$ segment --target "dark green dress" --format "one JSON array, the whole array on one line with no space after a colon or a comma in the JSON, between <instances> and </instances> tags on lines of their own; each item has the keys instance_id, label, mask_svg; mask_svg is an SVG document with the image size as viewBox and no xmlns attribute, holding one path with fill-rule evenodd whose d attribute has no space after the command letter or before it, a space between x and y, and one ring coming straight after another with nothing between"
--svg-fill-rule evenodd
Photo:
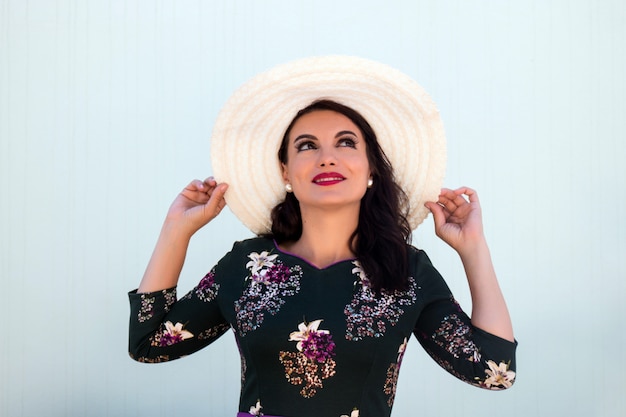
<instances>
[{"instance_id":1,"label":"dark green dress","mask_svg":"<svg viewBox=\"0 0 626 417\"><path fill-rule=\"evenodd\" d=\"M200 282L193 290L177 301L175 288L145 294L129 293L131 308L129 349L132 359L143 362L160 362L172 360L196 351L208 345L230 329L234 332L242 361L242 381L239 411L289 417L335 417L355 415L362 417L381 417L390 415L406 342L413 333L425 349L444 369L465 382L488 389L506 389L515 381L515 344L476 328L454 300L449 289L424 252L411 247L409 252L410 270L410 288L406 291L383 292L377 296L370 289L368 281L357 260L346 260L320 270L300 258L280 251L271 239L253 238L236 244Z\"/></svg>"}]
</instances>

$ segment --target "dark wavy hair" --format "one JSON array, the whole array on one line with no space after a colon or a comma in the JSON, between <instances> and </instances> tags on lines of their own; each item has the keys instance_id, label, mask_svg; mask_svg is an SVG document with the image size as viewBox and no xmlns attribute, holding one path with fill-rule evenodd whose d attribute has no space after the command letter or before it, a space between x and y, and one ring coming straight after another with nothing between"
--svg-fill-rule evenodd
<instances>
[{"instance_id":1,"label":"dark wavy hair","mask_svg":"<svg viewBox=\"0 0 626 417\"><path fill-rule=\"evenodd\" d=\"M349 118L360 130L366 144L366 150L373 181L373 185L366 192L361 201L358 225L350 239L350 246L360 263L370 282L372 289L378 293L382 291L405 290L408 285L407 243L411 241L411 230L404 211L408 209L408 200L406 194L395 181L391 164L380 146L372 128L361 114L349 107L330 100L319 100L300 110L287 128L282 140L278 155L280 162L287 163L289 135L294 123L302 116L316 111L329 110L339 113ZM299 203L293 193L287 193L284 201L274 207L271 214L272 227L270 236L278 242L298 241L302 233L302 221Z\"/></svg>"}]
</instances>

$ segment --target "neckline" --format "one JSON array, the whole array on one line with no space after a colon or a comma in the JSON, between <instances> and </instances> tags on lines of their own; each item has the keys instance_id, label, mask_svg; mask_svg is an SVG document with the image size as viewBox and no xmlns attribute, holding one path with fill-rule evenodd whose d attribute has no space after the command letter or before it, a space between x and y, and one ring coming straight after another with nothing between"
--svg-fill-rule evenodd
<instances>
[{"instance_id":1,"label":"neckline","mask_svg":"<svg viewBox=\"0 0 626 417\"><path fill-rule=\"evenodd\" d=\"M298 255L285 250L281 249L275 239L272 239L275 249L279 252L284 255L290 256L299 260L305 263L312 268L318 271L322 271L330 268L337 265L347 262L352 262L358 259L356 257L340 260L330 264L322 268L315 265L306 259Z\"/></svg>"}]
</instances>

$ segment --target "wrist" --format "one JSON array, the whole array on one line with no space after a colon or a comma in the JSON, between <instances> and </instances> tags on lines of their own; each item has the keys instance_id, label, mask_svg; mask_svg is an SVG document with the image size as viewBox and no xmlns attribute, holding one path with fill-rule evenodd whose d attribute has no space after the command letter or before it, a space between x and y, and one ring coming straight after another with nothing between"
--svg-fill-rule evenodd
<instances>
[{"instance_id":1,"label":"wrist","mask_svg":"<svg viewBox=\"0 0 626 417\"><path fill-rule=\"evenodd\" d=\"M181 226L179 222L170 221L166 219L166 220L163 224L159 238L159 240L166 241L173 243L189 243L190 240L194 232L187 231Z\"/></svg>"},{"instance_id":2,"label":"wrist","mask_svg":"<svg viewBox=\"0 0 626 417\"><path fill-rule=\"evenodd\" d=\"M477 257L481 257L485 255L489 255L489 249L486 240L482 234L481 236L471 240L464 242L463 244L456 248L456 250L463 262L470 260Z\"/></svg>"}]
</instances>

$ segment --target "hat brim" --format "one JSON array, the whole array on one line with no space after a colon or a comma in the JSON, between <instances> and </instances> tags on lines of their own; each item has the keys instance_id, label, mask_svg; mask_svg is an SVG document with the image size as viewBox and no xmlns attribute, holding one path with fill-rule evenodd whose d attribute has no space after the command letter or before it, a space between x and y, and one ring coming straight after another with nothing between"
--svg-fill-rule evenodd
<instances>
[{"instance_id":1,"label":"hat brim","mask_svg":"<svg viewBox=\"0 0 626 417\"><path fill-rule=\"evenodd\" d=\"M303 59L278 66L253 78L238 89L227 102L218 116L211 136L211 160L214 176L218 182L230 184L225 199L232 212L256 235L271 232L270 210L285 199L285 190L277 154L286 129L299 110L320 99L329 99L350 107L359 112L371 125L382 148L392 164L396 181L409 197L408 221L413 230L427 217L429 210L423 205L427 201L436 201L442 186L446 162L446 141L442 122L438 110L429 95L412 79L398 70L377 62L350 56L327 56Z\"/></svg>"}]
</instances>

